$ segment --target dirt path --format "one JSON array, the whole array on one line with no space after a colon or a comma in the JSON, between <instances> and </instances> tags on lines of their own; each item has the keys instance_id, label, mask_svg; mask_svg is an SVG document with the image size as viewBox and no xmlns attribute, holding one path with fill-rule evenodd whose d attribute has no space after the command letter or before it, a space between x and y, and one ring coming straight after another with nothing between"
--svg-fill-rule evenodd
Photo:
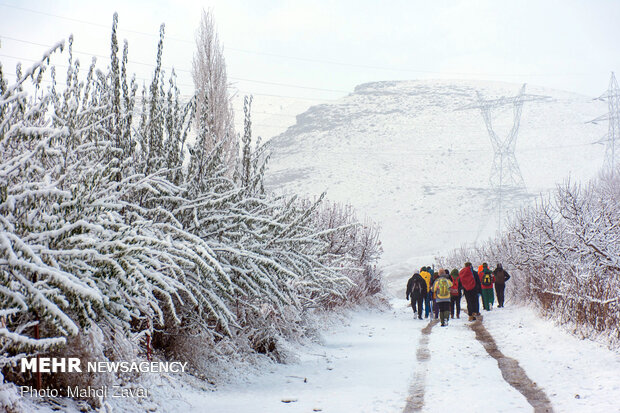
<instances>
[{"instance_id":1,"label":"dirt path","mask_svg":"<svg viewBox=\"0 0 620 413\"><path fill-rule=\"evenodd\" d=\"M424 401L426 381L427 367L422 363L427 363L430 359L431 355L428 347L429 343L429 337L433 328L438 322L438 320L434 319L429 321L428 325L421 330L422 334L419 340L417 354L417 361L420 363L413 382L410 388L409 395L403 413L420 412L424 406Z\"/></svg>"},{"instance_id":2,"label":"dirt path","mask_svg":"<svg viewBox=\"0 0 620 413\"><path fill-rule=\"evenodd\" d=\"M505 381L525 396L528 402L534 409L535 413L550 412L554 412L549 400L545 393L528 377L517 361L504 355L498 348L492 336L480 321L475 321L468 326L476 333L476 339L482 343L485 349L490 356L496 359L500 370Z\"/></svg>"}]
</instances>

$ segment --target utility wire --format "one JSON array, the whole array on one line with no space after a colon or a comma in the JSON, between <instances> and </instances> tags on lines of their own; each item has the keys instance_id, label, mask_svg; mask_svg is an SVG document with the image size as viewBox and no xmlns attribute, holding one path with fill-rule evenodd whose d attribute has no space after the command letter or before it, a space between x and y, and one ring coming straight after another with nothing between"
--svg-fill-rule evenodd
<instances>
[{"instance_id":1,"label":"utility wire","mask_svg":"<svg viewBox=\"0 0 620 413\"><path fill-rule=\"evenodd\" d=\"M486 73L464 72L453 72L411 69L407 68L398 68L368 65L304 57L279 54L236 48L227 47L226 50L238 52L279 58L293 60L342 66L397 72L430 74L472 76L483 76L496 77L500 76L519 77L532 77L581 76L592 76L592 73ZM59 15L40 11L22 7L14 6L0 3L0 7L4 7L71 21L102 28L110 29L111 25L107 25ZM118 28L122 31L156 38L160 35L135 30ZM190 40L178 38L170 36L166 36L167 39L190 44L195 44L195 42Z\"/></svg>"},{"instance_id":2,"label":"utility wire","mask_svg":"<svg viewBox=\"0 0 620 413\"><path fill-rule=\"evenodd\" d=\"M326 102L335 101L338 99L313 98L294 96L287 95L269 94L258 93L237 89L239 88L230 84L228 87L235 90L240 93L250 95L257 96L276 97L292 99L319 102ZM19 57L5 54L0 54L0 57L10 58L18 61L39 62L40 60L28 58ZM194 89L194 85L187 84L181 83L177 83L177 86L180 86ZM141 80L149 83L152 79L141 77L136 77L137 80ZM68 66L63 64L55 64L55 66L63 68L68 68ZM294 86L300 88L304 88L306 87ZM101 56L106 58L109 56Z\"/></svg>"},{"instance_id":3,"label":"utility wire","mask_svg":"<svg viewBox=\"0 0 620 413\"><path fill-rule=\"evenodd\" d=\"M228 77L228 79L233 80L254 83L273 85L287 87L329 92L340 93L350 93L350 90L342 90L322 88L313 87L300 85L275 82L235 77ZM0 35L0 38L22 43L44 47L48 48L52 47L52 45L40 43L8 36ZM73 49L73 53L102 58L107 59L109 56L93 53ZM162 66L163 69L190 74L193 72L187 69L175 68L171 66ZM128 60L129 63L155 68L154 64L136 61L134 60Z\"/></svg>"},{"instance_id":4,"label":"utility wire","mask_svg":"<svg viewBox=\"0 0 620 413\"><path fill-rule=\"evenodd\" d=\"M337 100L331 99L319 99L280 95L274 94L268 94L254 93L250 91L244 91L237 89L237 92L249 95L286 98L300 100L320 102L331 102ZM596 142L586 144L564 145L536 148L523 148L518 150L518 152L524 152L551 149L557 149L581 147L590 146L597 143ZM252 113L273 115L275 116L296 118L298 114L288 114L268 112L260 111L262 112L252 112ZM0 57L10 58L17 60L22 60L32 62L37 62L40 60L26 58L22 58L10 55L0 54ZM413 126L402 122L388 122L389 125L408 126ZM269 127L275 127L279 128L284 126L280 125L255 124L258 126ZM193 85L177 83L178 86L193 88ZM136 77L137 80L141 80L145 82L150 82L151 79ZM68 66L63 64L55 64L55 66L63 68L68 68ZM486 152L485 148L478 150L472 150L475 152ZM44 79L43 83L51 84L51 81ZM447 149L441 149L444 151L456 152L455 150ZM188 99L189 95L183 96Z\"/></svg>"}]
</instances>

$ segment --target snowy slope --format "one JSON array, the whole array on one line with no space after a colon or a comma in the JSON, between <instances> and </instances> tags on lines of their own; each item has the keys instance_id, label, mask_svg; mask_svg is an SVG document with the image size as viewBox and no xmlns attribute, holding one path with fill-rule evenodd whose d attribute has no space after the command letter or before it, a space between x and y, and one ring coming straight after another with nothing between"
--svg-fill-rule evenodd
<instances>
[{"instance_id":1,"label":"snowy slope","mask_svg":"<svg viewBox=\"0 0 620 413\"><path fill-rule=\"evenodd\" d=\"M270 189L316 195L327 189L329 199L352 203L359 211L382 223L386 265L400 263L411 257L430 256L492 235L498 226L497 208L488 200L492 194L489 182L493 152L485 124L478 110L456 111L461 107L476 102L476 90L488 98L517 95L521 84L460 81L408 81L371 83L358 86L352 94L336 102L314 106L297 117L297 123L271 141L272 153L267 179ZM516 156L528 191L533 195L546 190L568 177L587 179L595 175L602 164L605 147L591 144L605 134L607 126L584 123L607 111L606 103L577 94L528 86L526 93L550 96L551 101L524 103L516 149ZM512 106L494 112L494 131L503 138L512 126Z\"/></svg>"}]
</instances>

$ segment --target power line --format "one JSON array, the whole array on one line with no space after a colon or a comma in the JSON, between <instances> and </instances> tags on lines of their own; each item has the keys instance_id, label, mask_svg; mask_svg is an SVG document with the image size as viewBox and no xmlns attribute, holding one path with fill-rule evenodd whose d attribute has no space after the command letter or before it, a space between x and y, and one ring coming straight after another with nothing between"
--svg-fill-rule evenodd
<instances>
[{"instance_id":1,"label":"power line","mask_svg":"<svg viewBox=\"0 0 620 413\"><path fill-rule=\"evenodd\" d=\"M336 101L337 99L316 98L312 98L295 96L285 95L271 94L255 93L251 91L241 90L236 87L231 85L229 88L234 89L238 92L245 94L256 96L276 97L300 100L319 102L325 102ZM19 61L38 62L39 60L35 59L20 57L4 54L0 54L0 57L3 57L13 59ZM194 85L187 84L181 83L177 83L178 86L186 87L194 89ZM137 80L142 80L149 83L152 79L145 78L141 77L136 77ZM66 68L69 66L62 64L54 64L59 67Z\"/></svg>"},{"instance_id":2,"label":"power line","mask_svg":"<svg viewBox=\"0 0 620 413\"><path fill-rule=\"evenodd\" d=\"M374 148L369 148L355 147L357 148L345 149L328 149L322 148L318 153L316 149L310 149L298 148L295 152L316 154L321 152L326 153L331 153L341 155L348 155L356 156L369 153L380 155L398 155L402 154L426 156L436 154L442 154L446 152L457 154L470 153L488 153L488 148L455 149L437 148L432 148L413 150L377 150ZM541 147L533 147L524 149L519 151L538 151L547 150L570 149L577 147L593 146L596 143L587 143L589 144L567 145L560 145Z\"/></svg>"},{"instance_id":3,"label":"power line","mask_svg":"<svg viewBox=\"0 0 620 413\"><path fill-rule=\"evenodd\" d=\"M590 73L487 73L465 72L453 72L425 70L367 65L345 62L295 56L243 49L241 48L228 47L224 49L238 52L301 61L343 66L396 72L429 74L448 75L471 76L483 76L496 77L500 76L517 77L546 77L567 76L590 76L594 74ZM109 29L112 26L102 24L40 11L27 8L3 4L0 3L0 7L4 7L71 21L93 26ZM118 28L122 31L156 38L160 35L135 30ZM195 42L190 40L178 38L166 35L166 39L191 44L195 44Z\"/></svg>"},{"instance_id":4,"label":"power line","mask_svg":"<svg viewBox=\"0 0 620 413\"><path fill-rule=\"evenodd\" d=\"M256 93L249 91L243 91L233 86L229 86L242 94L257 96L277 97L290 99L311 101L318 102L333 102L339 99L308 98L306 97L290 96L274 94L268 94ZM580 147L590 146L593 144L577 144L575 145L561 145L549 147L521 148L518 152L535 151L542 149L558 149ZM259 111L254 111L251 113L260 114L265 114L283 117L295 118L300 114L288 114ZM19 61L38 62L39 60L14 56L5 54L0 54L0 57L10 58ZM390 125L412 126L406 123L390 121ZM177 83L178 86L193 88L195 86L189 84ZM145 82L150 82L152 79L140 77L135 77L137 80L141 80ZM55 66L63 68L68 68L68 66L64 64L55 64ZM191 95L182 95L185 99L189 99ZM52 83L48 80L43 80L44 83ZM276 125L262 125L265 126L271 126L276 127ZM45 46L47 45L42 45L37 43L37 45ZM600 120L598 117L596 120Z\"/></svg>"},{"instance_id":5,"label":"power line","mask_svg":"<svg viewBox=\"0 0 620 413\"><path fill-rule=\"evenodd\" d=\"M342 90L323 88L312 87L308 86L276 82L234 77L228 77L228 79L233 80L253 83L273 85L287 87L329 92L340 93L350 93L350 90ZM0 38L22 43L44 47L48 48L53 46L52 45L35 42L3 35L0 35ZM73 53L98 57L106 59L110 57L110 56L87 52L73 49ZM190 74L193 72L187 69L175 68L171 66L162 66L163 69ZM155 68L155 64L142 62L133 60L128 60L129 63Z\"/></svg>"},{"instance_id":6,"label":"power line","mask_svg":"<svg viewBox=\"0 0 620 413\"><path fill-rule=\"evenodd\" d=\"M99 23L87 21L83 20L40 11L22 7L4 4L0 4L0 7L5 7L28 12L56 18L75 22L93 26L111 29L111 25L107 25ZM160 36L154 34L128 29L123 29L121 30L131 33L138 34L146 36L158 38ZM184 42L190 42L185 40L177 38L169 37L167 39Z\"/></svg>"}]
</instances>

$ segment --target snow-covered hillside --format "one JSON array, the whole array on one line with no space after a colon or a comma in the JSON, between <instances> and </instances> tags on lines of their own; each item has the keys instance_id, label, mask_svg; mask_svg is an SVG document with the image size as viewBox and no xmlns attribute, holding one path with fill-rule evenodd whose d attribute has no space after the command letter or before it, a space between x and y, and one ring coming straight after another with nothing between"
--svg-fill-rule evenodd
<instances>
[{"instance_id":1,"label":"snow-covered hillside","mask_svg":"<svg viewBox=\"0 0 620 413\"><path fill-rule=\"evenodd\" d=\"M381 223L385 265L401 263L412 257L428 256L457 247L462 243L485 239L498 228L498 210L489 199L492 195L489 180L494 154L484 121L478 110L458 111L462 107L476 102L476 90L486 98L517 95L521 86L517 84L458 80L454 81L400 81L369 83L358 86L352 94L334 103L313 106L297 117L297 123L271 141L272 156L267 178L268 186L274 190L317 195L326 190L330 199L351 203L362 213ZM527 85L526 93L549 96L549 101L529 102L524 103L516 148L516 155L528 192L535 195L547 190L566 178L588 179L596 175L603 162L604 146L592 144L606 133L606 124L585 124L590 120L606 112L606 103L581 95ZM493 113L495 132L505 138L513 124L513 107L507 106Z\"/></svg>"}]
</instances>

